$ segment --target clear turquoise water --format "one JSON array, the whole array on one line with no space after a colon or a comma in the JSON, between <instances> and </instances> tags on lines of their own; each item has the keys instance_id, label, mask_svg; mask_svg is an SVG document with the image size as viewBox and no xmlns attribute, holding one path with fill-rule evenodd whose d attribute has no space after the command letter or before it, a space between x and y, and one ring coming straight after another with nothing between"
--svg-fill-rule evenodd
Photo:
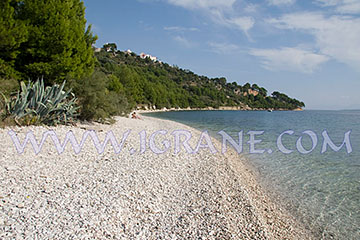
<instances>
[{"instance_id":1,"label":"clear turquoise water","mask_svg":"<svg viewBox=\"0 0 360 240\"><path fill-rule=\"evenodd\" d=\"M286 111L282 112L248 111L191 111L156 113L149 114L150 116L177 121L202 130L209 130L213 137L218 138L217 132L223 130L237 139L237 132L244 130L244 152L249 162L258 171L260 182L275 196L280 196L284 204L298 219L306 224L321 239L360 239L360 111L353 111L310 111L296 112ZM316 133L319 141L317 147L310 153L305 155L295 151L290 154L284 154L277 150L276 139L283 132L290 129L296 132L291 136L284 136L283 141L287 148L296 150L296 140L303 135L303 144L306 149L311 149L311 139L301 132L311 130ZM324 154L320 153L323 140L321 134L325 129L335 144L340 145L343 141L345 132L352 130L350 137L353 151L348 155L345 147L336 152L329 148ZM248 154L248 135L246 134L249 130L253 131L262 130L264 134L256 138L264 141L256 145L256 149L272 149L274 153L254 154Z\"/></svg>"}]
</instances>

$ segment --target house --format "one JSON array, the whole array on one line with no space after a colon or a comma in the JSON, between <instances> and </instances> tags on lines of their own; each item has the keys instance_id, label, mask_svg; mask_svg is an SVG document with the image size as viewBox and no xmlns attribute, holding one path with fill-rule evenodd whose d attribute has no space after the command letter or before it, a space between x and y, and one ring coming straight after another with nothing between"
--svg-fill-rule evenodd
<instances>
[{"instance_id":1,"label":"house","mask_svg":"<svg viewBox=\"0 0 360 240\"><path fill-rule=\"evenodd\" d=\"M158 61L157 58L157 57L152 56L148 54L146 54L142 52L140 55L141 58L143 59L148 58L154 62Z\"/></svg>"},{"instance_id":2,"label":"house","mask_svg":"<svg viewBox=\"0 0 360 240\"><path fill-rule=\"evenodd\" d=\"M245 96L249 95L253 95L254 97L258 95L260 93L256 90L248 89L248 90L246 93L245 91L243 95Z\"/></svg>"},{"instance_id":3,"label":"house","mask_svg":"<svg viewBox=\"0 0 360 240\"><path fill-rule=\"evenodd\" d=\"M104 51L111 52L116 52L117 50L117 45L114 43L107 43L102 47L106 50Z\"/></svg>"}]
</instances>

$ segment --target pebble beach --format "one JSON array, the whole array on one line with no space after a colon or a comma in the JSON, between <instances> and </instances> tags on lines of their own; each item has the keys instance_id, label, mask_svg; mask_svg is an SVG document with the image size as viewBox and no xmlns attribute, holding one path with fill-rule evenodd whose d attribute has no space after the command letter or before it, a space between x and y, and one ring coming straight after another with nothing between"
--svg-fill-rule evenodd
<instances>
[{"instance_id":1,"label":"pebble beach","mask_svg":"<svg viewBox=\"0 0 360 240\"><path fill-rule=\"evenodd\" d=\"M22 143L29 130L33 132L39 142L44 132L53 130L62 142L68 132L72 131L79 142L85 131L94 130L102 142L109 130L120 140L126 131L131 131L126 140L120 153L115 153L110 143L100 155L89 138L80 153L76 154L68 142L63 153L59 154L50 137L46 140L40 153L36 154L29 143L23 153L19 154L9 134L10 128L0 129L0 239L314 239L309 230L300 223L279 204L268 196L265 190L258 184L253 170L246 163L243 156L230 149L224 155L220 151L214 154L207 149L201 149L198 153L190 154L183 150L178 153L170 150L160 155L148 150L142 153L140 147L139 133L146 131L148 139L151 134L159 130L167 130L167 135L157 135L156 145L163 149L162 141L166 138L174 147L174 139L170 133L180 129L190 131L193 137L189 142L192 147L196 146L200 132L188 126L170 121L141 116L142 120L119 117L115 117L116 122L111 125L94 123L52 127L35 126L11 128ZM212 139L215 147L220 150L220 143Z\"/></svg>"}]
</instances>

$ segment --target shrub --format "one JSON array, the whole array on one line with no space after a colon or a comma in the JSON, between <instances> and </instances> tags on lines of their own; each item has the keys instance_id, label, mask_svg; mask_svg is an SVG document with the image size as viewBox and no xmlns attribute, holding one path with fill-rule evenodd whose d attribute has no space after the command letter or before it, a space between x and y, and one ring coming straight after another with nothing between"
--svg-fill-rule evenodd
<instances>
[{"instance_id":1,"label":"shrub","mask_svg":"<svg viewBox=\"0 0 360 240\"><path fill-rule=\"evenodd\" d=\"M6 104L5 99L9 98L11 95L17 92L19 88L19 84L18 81L12 78L6 78L8 79L2 78L0 78L0 92L4 97L3 99L0 95L0 122L2 122L2 124L6 124L1 120L5 120L6 114ZM0 68L1 66L1 60L0 62Z\"/></svg>"},{"instance_id":2,"label":"shrub","mask_svg":"<svg viewBox=\"0 0 360 240\"><path fill-rule=\"evenodd\" d=\"M5 79L4 78L0 78L0 92L3 94L8 97L12 94L17 92L19 89L19 84L17 80L13 78L9 78Z\"/></svg>"},{"instance_id":3,"label":"shrub","mask_svg":"<svg viewBox=\"0 0 360 240\"><path fill-rule=\"evenodd\" d=\"M103 122L110 120L112 116L128 112L128 103L126 98L123 93L112 90L112 83L113 79L109 80L107 76L103 72L95 71L91 76L83 78L79 80L73 80L70 85L74 90L75 94L79 97L80 115L80 120L93 120Z\"/></svg>"},{"instance_id":4,"label":"shrub","mask_svg":"<svg viewBox=\"0 0 360 240\"><path fill-rule=\"evenodd\" d=\"M78 107L76 105L76 99L74 95L70 90L66 92L63 89L65 84L65 80L61 86L55 84L51 86L44 87L43 80L38 80L34 83L30 83L26 86L24 82L21 82L21 91L18 91L17 95L8 99L4 96L5 99L6 117L10 117L14 119L17 124L21 125L40 124L52 125L72 123L77 116Z\"/></svg>"}]
</instances>

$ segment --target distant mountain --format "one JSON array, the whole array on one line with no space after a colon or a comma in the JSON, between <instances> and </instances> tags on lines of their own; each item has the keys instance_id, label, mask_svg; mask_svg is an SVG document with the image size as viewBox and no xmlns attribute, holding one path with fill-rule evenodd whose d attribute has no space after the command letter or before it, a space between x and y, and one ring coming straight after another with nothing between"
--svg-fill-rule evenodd
<instances>
[{"instance_id":1,"label":"distant mountain","mask_svg":"<svg viewBox=\"0 0 360 240\"><path fill-rule=\"evenodd\" d=\"M270 109L279 110L293 110L302 108L306 105L299 100L288 97L285 93L273 92L269 97L266 89L255 84L238 85L236 82L228 83L225 77L217 78L209 78L205 76L199 76L191 71L167 64L157 60L157 58L143 53L138 55L130 51L117 51L115 44L106 44L103 48L95 50L95 55L98 61L96 66L97 70L103 72L111 81L111 86L118 91L123 91L132 107L155 108L159 109L164 108L180 108L184 109L188 108L227 109L258 110Z\"/></svg>"}]
</instances>

